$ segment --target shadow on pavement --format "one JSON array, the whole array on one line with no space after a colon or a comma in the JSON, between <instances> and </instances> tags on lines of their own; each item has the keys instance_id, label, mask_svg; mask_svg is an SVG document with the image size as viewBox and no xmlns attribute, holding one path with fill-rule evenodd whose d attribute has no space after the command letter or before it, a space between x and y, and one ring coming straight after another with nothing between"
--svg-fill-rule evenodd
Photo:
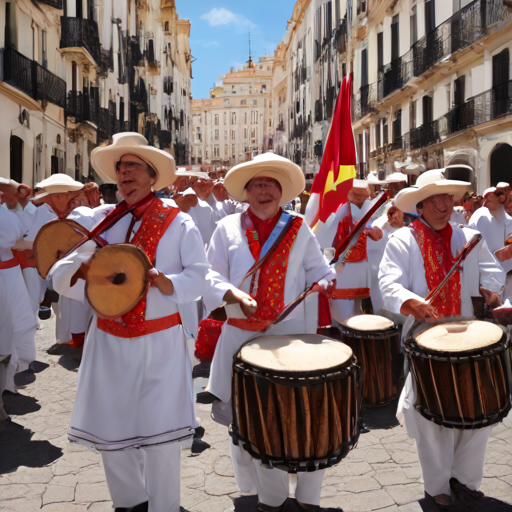
<instances>
[{"instance_id":1,"label":"shadow on pavement","mask_svg":"<svg viewBox=\"0 0 512 512\"><path fill-rule=\"evenodd\" d=\"M471 507L464 507L460 506L455 510L463 512L512 512L512 505L506 503L497 499L485 496L476 501L473 502ZM418 501L422 511L425 512L439 512L439 509L437 508L424 498Z\"/></svg>"},{"instance_id":2,"label":"shadow on pavement","mask_svg":"<svg viewBox=\"0 0 512 512\"><path fill-rule=\"evenodd\" d=\"M47 363L42 362L38 361L33 361L29 366L31 370L35 373L40 373L49 367L49 364Z\"/></svg>"},{"instance_id":3,"label":"shadow on pavement","mask_svg":"<svg viewBox=\"0 0 512 512\"><path fill-rule=\"evenodd\" d=\"M2 448L2 455L0 458L0 474L3 474L15 471L19 466L34 467L42 467L52 463L63 455L62 450L47 441L32 441L33 432L10 420L7 420L0 423L0 445Z\"/></svg>"},{"instance_id":4,"label":"shadow on pavement","mask_svg":"<svg viewBox=\"0 0 512 512\"><path fill-rule=\"evenodd\" d=\"M234 507L234 512L257 512L258 508L258 501L257 496L244 496L233 499ZM288 498L284 507L283 512L309 512L311 509L319 512L343 512L342 508L307 508L300 504L296 499Z\"/></svg>"},{"instance_id":5,"label":"shadow on pavement","mask_svg":"<svg viewBox=\"0 0 512 512\"><path fill-rule=\"evenodd\" d=\"M65 355L64 355L59 358L58 363L60 365L65 369L69 371L75 371L79 368L80 362L75 359L69 356Z\"/></svg>"},{"instance_id":6,"label":"shadow on pavement","mask_svg":"<svg viewBox=\"0 0 512 512\"><path fill-rule=\"evenodd\" d=\"M384 406L363 409L362 414L363 420L366 427L371 430L389 429L397 426L399 423L396 417L396 414L398 402L398 398Z\"/></svg>"},{"instance_id":7,"label":"shadow on pavement","mask_svg":"<svg viewBox=\"0 0 512 512\"><path fill-rule=\"evenodd\" d=\"M18 416L27 414L35 412L41 409L37 399L33 397L9 392L4 392L2 397L4 402L4 406L6 411L9 415L13 415Z\"/></svg>"}]
</instances>

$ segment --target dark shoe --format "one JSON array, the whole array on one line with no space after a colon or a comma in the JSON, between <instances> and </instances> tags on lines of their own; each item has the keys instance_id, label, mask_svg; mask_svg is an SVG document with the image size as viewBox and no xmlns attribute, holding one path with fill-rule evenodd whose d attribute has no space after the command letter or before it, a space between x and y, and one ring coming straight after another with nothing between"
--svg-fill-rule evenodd
<instances>
[{"instance_id":1,"label":"dark shoe","mask_svg":"<svg viewBox=\"0 0 512 512\"><path fill-rule=\"evenodd\" d=\"M51 315L51 309L49 306L48 308L40 306L38 314L38 318L41 320L46 320L50 319Z\"/></svg>"},{"instance_id":2,"label":"dark shoe","mask_svg":"<svg viewBox=\"0 0 512 512\"><path fill-rule=\"evenodd\" d=\"M298 507L298 511L303 512L321 512L322 510L321 506L316 505L306 504L296 500Z\"/></svg>"},{"instance_id":3,"label":"dark shoe","mask_svg":"<svg viewBox=\"0 0 512 512\"><path fill-rule=\"evenodd\" d=\"M216 396L209 392L205 391L197 393L196 402L196 403L200 404L209 405L213 403L215 401L220 401Z\"/></svg>"},{"instance_id":4,"label":"dark shoe","mask_svg":"<svg viewBox=\"0 0 512 512\"><path fill-rule=\"evenodd\" d=\"M280 506L274 507L261 503L258 499L258 512L284 512L285 508L285 505L286 501Z\"/></svg>"},{"instance_id":5,"label":"dark shoe","mask_svg":"<svg viewBox=\"0 0 512 512\"><path fill-rule=\"evenodd\" d=\"M80 361L82 356L82 349L73 346L69 343L57 343L50 347L47 351L48 354L52 355L67 356Z\"/></svg>"},{"instance_id":6,"label":"dark shoe","mask_svg":"<svg viewBox=\"0 0 512 512\"><path fill-rule=\"evenodd\" d=\"M126 508L115 508L115 512L148 512L148 502L144 502L134 507Z\"/></svg>"},{"instance_id":7,"label":"dark shoe","mask_svg":"<svg viewBox=\"0 0 512 512\"><path fill-rule=\"evenodd\" d=\"M451 478L449 483L458 509L466 511L474 511L491 510L495 511L504 510L512 510L511 506L492 498L487 498L482 492L471 490L455 478ZM496 506L491 506L491 501L495 503Z\"/></svg>"},{"instance_id":8,"label":"dark shoe","mask_svg":"<svg viewBox=\"0 0 512 512\"><path fill-rule=\"evenodd\" d=\"M435 508L441 512L456 512L458 508L455 508L453 504L449 505L445 505L440 503L433 498L435 497L433 497L426 492L425 493L425 498L426 500L429 504L431 508ZM451 499L448 495L447 497ZM445 496L447 495L442 495Z\"/></svg>"},{"instance_id":9,"label":"dark shoe","mask_svg":"<svg viewBox=\"0 0 512 512\"><path fill-rule=\"evenodd\" d=\"M195 429L194 439L202 439L205 433L205 431L204 427L200 426L196 428Z\"/></svg>"},{"instance_id":10,"label":"dark shoe","mask_svg":"<svg viewBox=\"0 0 512 512\"><path fill-rule=\"evenodd\" d=\"M209 361L203 361L193 367L192 374L193 378L208 378L210 374L210 370L211 362Z\"/></svg>"},{"instance_id":11,"label":"dark shoe","mask_svg":"<svg viewBox=\"0 0 512 512\"><path fill-rule=\"evenodd\" d=\"M194 438L192 444L191 448L191 452L196 455L201 453L207 449L211 447L211 445L200 439L198 439Z\"/></svg>"}]
</instances>

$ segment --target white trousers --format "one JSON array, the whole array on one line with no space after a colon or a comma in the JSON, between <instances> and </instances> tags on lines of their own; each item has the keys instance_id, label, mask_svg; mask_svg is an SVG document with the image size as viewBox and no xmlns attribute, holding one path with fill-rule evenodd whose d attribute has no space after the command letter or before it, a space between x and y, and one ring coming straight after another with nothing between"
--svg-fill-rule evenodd
<instances>
[{"instance_id":1,"label":"white trousers","mask_svg":"<svg viewBox=\"0 0 512 512\"><path fill-rule=\"evenodd\" d=\"M257 493L259 502L274 507L282 505L289 496L289 475L284 471L277 469L271 469L263 467L260 461L253 458L240 446L235 446L230 438L230 448L235 478L240 489L244 492L252 494ZM325 469L308 473L298 473L295 494L297 500L306 504L319 506L320 502L321 492Z\"/></svg>"},{"instance_id":2,"label":"white trousers","mask_svg":"<svg viewBox=\"0 0 512 512\"><path fill-rule=\"evenodd\" d=\"M331 309L331 313L332 319L336 321L340 324L349 318L358 315L362 314L361 306L362 298L358 298L354 299L330 299Z\"/></svg>"},{"instance_id":3,"label":"white trousers","mask_svg":"<svg viewBox=\"0 0 512 512\"><path fill-rule=\"evenodd\" d=\"M486 448L492 427L488 427L472 430L453 429L440 426L426 419L416 410L416 409L412 407L404 410L404 417L408 432L415 438L419 458L426 492L432 496L443 494L450 495L449 479L453 477L473 491L478 489L482 483Z\"/></svg>"},{"instance_id":4,"label":"white trousers","mask_svg":"<svg viewBox=\"0 0 512 512\"><path fill-rule=\"evenodd\" d=\"M108 486L114 508L129 508L144 502L149 502L149 512L180 512L180 443L173 443L136 449L134 448L118 451L105 451L101 453Z\"/></svg>"}]
</instances>

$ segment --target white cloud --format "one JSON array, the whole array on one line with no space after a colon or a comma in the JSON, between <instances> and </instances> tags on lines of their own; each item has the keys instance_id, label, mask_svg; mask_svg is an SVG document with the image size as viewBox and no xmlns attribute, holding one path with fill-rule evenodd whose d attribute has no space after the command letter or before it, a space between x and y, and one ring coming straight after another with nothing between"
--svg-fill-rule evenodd
<instances>
[{"instance_id":1,"label":"white cloud","mask_svg":"<svg viewBox=\"0 0 512 512\"><path fill-rule=\"evenodd\" d=\"M252 28L257 26L244 16L240 14L236 14L231 11L227 9L222 7L223 8L213 8L210 12L202 14L199 18L209 22L210 26L228 25L232 23L236 25L241 26Z\"/></svg>"},{"instance_id":2,"label":"white cloud","mask_svg":"<svg viewBox=\"0 0 512 512\"><path fill-rule=\"evenodd\" d=\"M219 42L214 40L214 41L205 42L202 46L205 48L216 48L220 47L220 46Z\"/></svg>"}]
</instances>

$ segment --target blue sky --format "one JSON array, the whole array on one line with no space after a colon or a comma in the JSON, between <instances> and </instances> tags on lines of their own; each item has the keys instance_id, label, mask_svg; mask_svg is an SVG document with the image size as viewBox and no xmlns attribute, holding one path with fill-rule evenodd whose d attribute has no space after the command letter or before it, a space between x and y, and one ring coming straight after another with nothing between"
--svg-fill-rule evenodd
<instances>
[{"instance_id":1,"label":"blue sky","mask_svg":"<svg viewBox=\"0 0 512 512\"><path fill-rule=\"evenodd\" d=\"M251 26L251 46L253 59L263 55L265 51L271 55L284 34L296 0L176 0L177 11L180 18L190 19L191 23L190 43L192 54L197 60L193 64L192 94L195 99L209 97L209 90L219 75L229 72L231 67L244 64L248 58L248 27Z\"/></svg>"}]
</instances>

